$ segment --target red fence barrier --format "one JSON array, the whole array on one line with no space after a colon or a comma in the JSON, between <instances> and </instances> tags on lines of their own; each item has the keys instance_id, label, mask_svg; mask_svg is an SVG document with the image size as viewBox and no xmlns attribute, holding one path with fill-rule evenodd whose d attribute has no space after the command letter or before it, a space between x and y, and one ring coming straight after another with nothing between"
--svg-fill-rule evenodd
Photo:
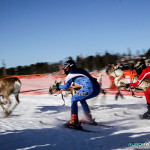
<instances>
[{"instance_id":1,"label":"red fence barrier","mask_svg":"<svg viewBox=\"0 0 150 150\"><path fill-rule=\"evenodd\" d=\"M65 75L63 74L59 74L55 73L57 74L44 74L36 75L18 76L22 83L21 92L23 94L48 94L49 87L53 85L55 81L55 80L60 81L64 81L65 79ZM91 75L96 78L98 78L100 75L102 78L102 82L101 80L102 86L102 88L106 90L108 95L115 95L117 92L117 88L114 83L114 78L107 75L105 71L100 71L102 72L92 72ZM132 71L124 71L125 75L130 77L130 81L136 74L136 73ZM128 91L122 91L122 94L127 95L132 95L132 93ZM135 94L139 96L143 96L144 95L143 92L136 92Z\"/></svg>"}]
</instances>

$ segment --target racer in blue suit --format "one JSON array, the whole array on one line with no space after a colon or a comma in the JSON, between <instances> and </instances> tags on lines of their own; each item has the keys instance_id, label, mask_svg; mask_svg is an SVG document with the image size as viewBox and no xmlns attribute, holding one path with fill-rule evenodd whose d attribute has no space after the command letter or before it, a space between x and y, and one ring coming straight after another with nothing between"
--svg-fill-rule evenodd
<instances>
[{"instance_id":1,"label":"racer in blue suit","mask_svg":"<svg viewBox=\"0 0 150 150\"><path fill-rule=\"evenodd\" d=\"M85 121L92 124L93 122L94 124L90 110L86 101L86 100L97 96L100 92L101 87L100 86L96 79L91 76L88 72L83 69L79 68L76 68L76 65L74 61L73 60L69 60L64 63L64 69L65 73L67 76L65 81L65 85L58 85L58 89L60 89L67 90L70 86L72 82L79 84L82 88L74 95L73 96L71 100L71 119L68 123L68 126L72 126L74 127L78 125L79 124L78 115L78 107L77 102L79 102L80 100L81 106L82 106L85 117L86 118L79 121Z\"/></svg>"}]
</instances>

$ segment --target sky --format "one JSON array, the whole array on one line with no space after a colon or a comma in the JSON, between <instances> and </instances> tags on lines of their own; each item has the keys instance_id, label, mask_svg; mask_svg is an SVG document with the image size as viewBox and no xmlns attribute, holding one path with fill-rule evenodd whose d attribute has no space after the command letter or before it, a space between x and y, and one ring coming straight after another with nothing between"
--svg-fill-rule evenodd
<instances>
[{"instance_id":1,"label":"sky","mask_svg":"<svg viewBox=\"0 0 150 150\"><path fill-rule=\"evenodd\" d=\"M53 63L62 61L71 56L72 58L76 59L76 57L81 55L85 57L92 55L94 56L98 54L103 55L107 52L114 54L118 53L121 54L128 54L130 50L133 55L139 55L147 52L150 47L150 0L0 0L0 67L2 67L4 62L7 68L21 66L25 66L37 63L38 62L49 62Z\"/></svg>"}]
</instances>

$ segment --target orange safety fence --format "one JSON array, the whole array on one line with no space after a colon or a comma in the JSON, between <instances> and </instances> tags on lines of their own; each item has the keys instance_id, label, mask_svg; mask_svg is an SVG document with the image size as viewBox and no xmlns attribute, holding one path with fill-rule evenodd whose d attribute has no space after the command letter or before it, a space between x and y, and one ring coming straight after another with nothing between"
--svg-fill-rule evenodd
<instances>
[{"instance_id":1,"label":"orange safety fence","mask_svg":"<svg viewBox=\"0 0 150 150\"><path fill-rule=\"evenodd\" d=\"M14 77L18 77L20 80L22 84L20 93L22 94L39 95L44 94L48 94L49 92L49 87L53 85L56 79L59 83L59 81L63 81L64 83L66 76L60 72L55 72L55 73L37 74L32 75L28 75L12 76ZM117 88L114 83L114 78L110 76L107 75L105 71L100 71L102 72L92 72L91 75L96 78L97 78L100 76L102 77L101 84L102 84L102 88L106 90L107 94L111 95L115 95L117 92ZM130 81L132 81L133 77L137 74L133 71L127 70L129 71L124 71L124 75L130 77ZM125 95L132 95L132 93L124 90L124 91L120 92ZM143 96L145 94L142 92L136 92L135 95L139 96ZM8 78L10 77L5 77Z\"/></svg>"},{"instance_id":2,"label":"orange safety fence","mask_svg":"<svg viewBox=\"0 0 150 150\"><path fill-rule=\"evenodd\" d=\"M18 77L20 80L22 84L21 89L21 94L32 94L30 95L34 94L37 95L44 94L48 94L49 90L49 87L53 85L55 81L55 80L60 81L65 78L65 75L63 74L43 74L39 76L35 75L32 75L23 77L23 76Z\"/></svg>"}]
</instances>

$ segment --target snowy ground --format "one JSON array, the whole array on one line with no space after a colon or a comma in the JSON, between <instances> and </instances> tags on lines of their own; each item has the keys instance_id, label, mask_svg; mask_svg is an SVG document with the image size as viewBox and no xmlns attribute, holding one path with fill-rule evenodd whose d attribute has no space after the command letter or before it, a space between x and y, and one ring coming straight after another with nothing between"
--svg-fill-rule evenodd
<instances>
[{"instance_id":1,"label":"snowy ground","mask_svg":"<svg viewBox=\"0 0 150 150\"><path fill-rule=\"evenodd\" d=\"M42 150L104 150L110 150L114 149L121 150L126 149L130 146L137 143L141 146L141 143L146 143L150 142L150 120L142 120L138 118L139 114L143 114L146 110L146 103L145 98L136 98L128 96L123 99L115 100L113 96L107 95L104 97L101 95L96 98L98 99L88 100L93 116L97 122L114 126L114 128L108 128L89 126L84 126L84 127L95 131L99 131L102 133L90 133L74 130L69 129L61 127L62 122L57 120L56 118L70 119L70 97L65 97L66 105L62 106L63 102L60 95L56 96L46 95L20 95L20 100L21 102L11 115L9 117L0 119L0 150L27 150L31 149ZM48 125L44 125L39 122L40 120L54 124L52 126ZM79 104L79 117L82 118L82 110ZM1 107L0 112L1 114Z\"/></svg>"}]
</instances>

